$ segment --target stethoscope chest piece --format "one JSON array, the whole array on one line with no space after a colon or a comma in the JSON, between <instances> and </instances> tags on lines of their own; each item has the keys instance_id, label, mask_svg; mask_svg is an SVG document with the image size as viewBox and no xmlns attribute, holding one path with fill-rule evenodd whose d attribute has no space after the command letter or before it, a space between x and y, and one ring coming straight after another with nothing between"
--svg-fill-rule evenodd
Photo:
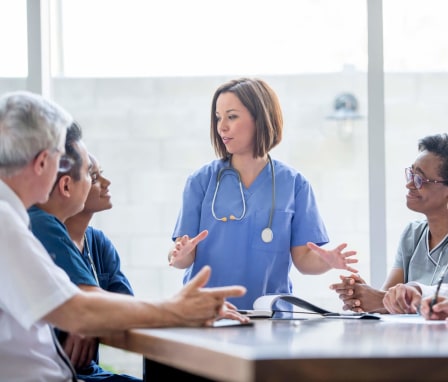
<instances>
[{"instance_id":1,"label":"stethoscope chest piece","mask_svg":"<svg viewBox=\"0 0 448 382\"><path fill-rule=\"evenodd\" d=\"M273 238L273 232L271 228L267 227L263 229L261 233L261 237L263 242L268 243L272 242Z\"/></svg>"}]
</instances>

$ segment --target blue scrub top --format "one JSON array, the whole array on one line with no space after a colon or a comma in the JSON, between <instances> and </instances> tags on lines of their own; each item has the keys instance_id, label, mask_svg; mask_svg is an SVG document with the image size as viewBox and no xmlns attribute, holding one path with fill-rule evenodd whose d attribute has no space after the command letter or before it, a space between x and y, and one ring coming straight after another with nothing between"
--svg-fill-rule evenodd
<instances>
[{"instance_id":1,"label":"blue scrub top","mask_svg":"<svg viewBox=\"0 0 448 382\"><path fill-rule=\"evenodd\" d=\"M213 196L217 185L217 175L220 169L229 166L229 161L215 160L195 172L188 178L184 189L182 205L173 234L173 240L184 235L195 236L206 228L209 232L207 238L198 244L194 263L185 271L184 282L188 282L205 264L212 267L211 277L207 286L223 286L236 284L245 286L247 290L246 296L228 299L240 309L252 309L254 300L264 294L292 293L292 285L289 275L292 262L290 247L305 245L309 241L322 245L328 242L328 236L323 222L319 214L313 190L306 178L294 169L274 159L276 197L272 224L273 240L269 243L262 242L261 231L267 227L272 203L272 176L270 167L268 163L249 188L242 187L246 204L246 214L243 220L222 222L215 219L211 213ZM239 218L243 208L237 175L227 170L221 180L214 207L217 218L233 215Z\"/></svg>"},{"instance_id":2,"label":"blue scrub top","mask_svg":"<svg viewBox=\"0 0 448 382\"><path fill-rule=\"evenodd\" d=\"M77 285L83 284L84 285L98 286L90 266L82 257L78 249L71 239L67 229L63 223L53 215L33 205L28 211L30 218L31 228L33 233L41 242L57 265L65 270L73 283Z\"/></svg>"},{"instance_id":3,"label":"blue scrub top","mask_svg":"<svg viewBox=\"0 0 448 382\"><path fill-rule=\"evenodd\" d=\"M30 218L31 228L35 236L40 240L51 256L56 264L65 270L74 284L98 286L88 255L89 249L99 281L99 285L102 289L112 292L133 295L133 291L127 278L121 271L120 259L117 251L110 240L105 236L103 232L90 226L86 230L87 245L84 246L82 255L70 237L67 228L61 221L54 216L33 205L28 211ZM78 371L78 378L86 381L104 380L107 376L122 381L140 381L132 377L118 376L104 370L98 365L99 353L97 348L94 358L88 367ZM58 336L62 341L66 333L56 330Z\"/></svg>"},{"instance_id":4,"label":"blue scrub top","mask_svg":"<svg viewBox=\"0 0 448 382\"><path fill-rule=\"evenodd\" d=\"M134 294L129 281L121 270L121 263L119 255L116 249L109 238L100 230L90 226L86 229L86 235L88 247L84 246L83 251L83 257L88 263L88 249L90 249L92 259L94 263L101 288L110 292L121 293L130 295Z\"/></svg>"}]
</instances>

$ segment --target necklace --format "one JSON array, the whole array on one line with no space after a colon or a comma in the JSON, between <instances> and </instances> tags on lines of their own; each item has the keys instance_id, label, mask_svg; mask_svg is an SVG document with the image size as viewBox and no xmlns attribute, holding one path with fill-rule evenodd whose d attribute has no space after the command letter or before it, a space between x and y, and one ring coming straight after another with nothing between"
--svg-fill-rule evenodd
<instances>
[{"instance_id":1,"label":"necklace","mask_svg":"<svg viewBox=\"0 0 448 382\"><path fill-rule=\"evenodd\" d=\"M84 234L84 245L87 251L87 256L89 260L90 265L94 276L98 286L100 286L99 281L97 274L96 268L94 264L93 260L91 256L90 247L89 247L87 239L86 234Z\"/></svg>"}]
</instances>

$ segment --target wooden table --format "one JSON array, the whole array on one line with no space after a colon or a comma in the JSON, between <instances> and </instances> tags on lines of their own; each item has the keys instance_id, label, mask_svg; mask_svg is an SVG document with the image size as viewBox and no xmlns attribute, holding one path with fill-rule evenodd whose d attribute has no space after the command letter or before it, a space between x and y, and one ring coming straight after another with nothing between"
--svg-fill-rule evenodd
<instances>
[{"instance_id":1,"label":"wooden table","mask_svg":"<svg viewBox=\"0 0 448 382\"><path fill-rule=\"evenodd\" d=\"M202 378L223 381L367 381L448 381L448 325L444 322L426 322L420 317L403 317L397 320L382 319L378 320L322 318L307 320L283 320L257 319L253 327L191 328L143 329L128 331L124 336L112 340L107 344L142 354L145 358L144 380L185 380L193 374L198 381Z\"/></svg>"}]
</instances>

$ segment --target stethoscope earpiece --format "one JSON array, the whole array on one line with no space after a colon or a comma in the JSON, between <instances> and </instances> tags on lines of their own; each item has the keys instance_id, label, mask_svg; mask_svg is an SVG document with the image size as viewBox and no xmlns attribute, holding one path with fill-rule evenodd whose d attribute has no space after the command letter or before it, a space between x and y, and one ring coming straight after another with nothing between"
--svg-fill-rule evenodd
<instances>
[{"instance_id":1,"label":"stethoscope earpiece","mask_svg":"<svg viewBox=\"0 0 448 382\"><path fill-rule=\"evenodd\" d=\"M229 165L230 166L220 169L217 175L217 183L213 197L212 201L211 210L214 219L219 221L226 222L229 220L232 221L237 221L241 220L245 217L246 211L246 204L244 196L240 174L237 170L233 168ZM241 197L242 198L243 210L240 217L237 217L232 214L228 218L226 217L218 218L215 213L215 202L216 198L219 188L221 179L225 171L231 171L235 173L238 179ZM273 215L275 208L275 176L274 167L270 156L268 153L268 159L270 166L272 178L272 197L271 208L269 218L268 226L262 230L261 234L261 238L263 242L268 243L272 242L273 238L272 223Z\"/></svg>"}]
</instances>

